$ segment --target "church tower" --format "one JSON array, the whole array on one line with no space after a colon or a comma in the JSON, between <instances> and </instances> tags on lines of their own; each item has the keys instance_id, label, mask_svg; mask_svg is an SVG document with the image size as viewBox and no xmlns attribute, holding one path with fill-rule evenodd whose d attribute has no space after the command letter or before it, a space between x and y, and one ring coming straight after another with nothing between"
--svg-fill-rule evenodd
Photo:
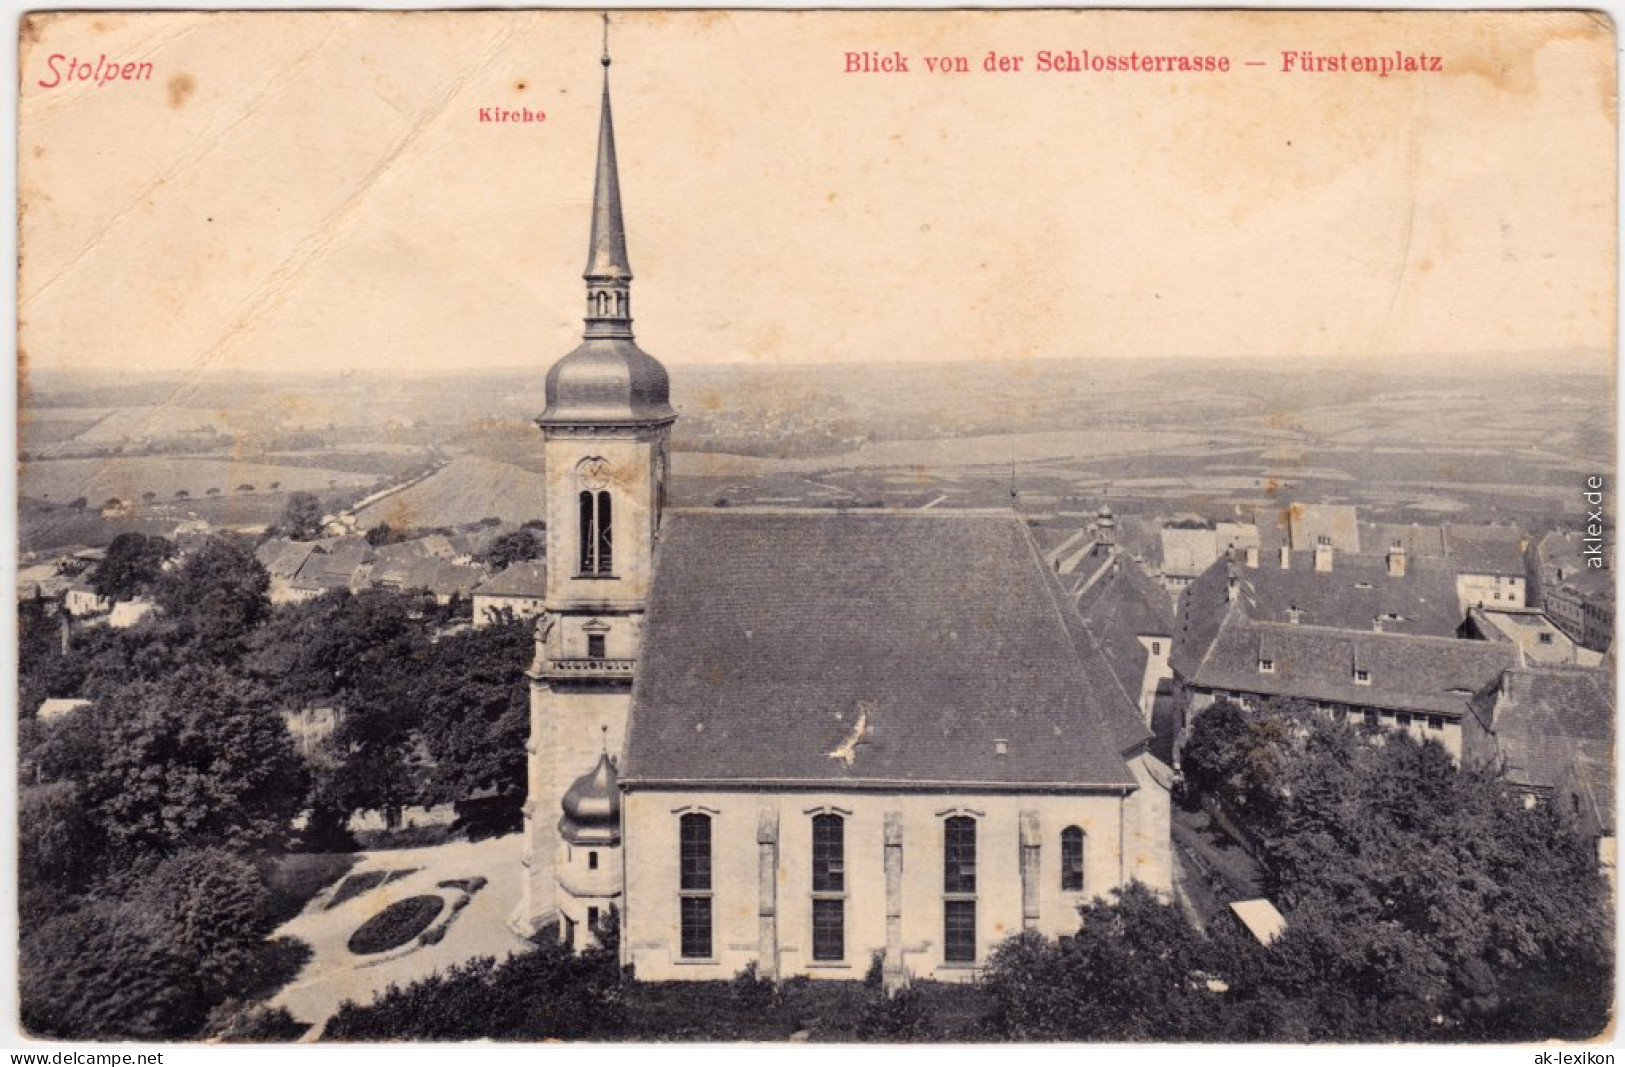
<instances>
[{"instance_id":1,"label":"church tower","mask_svg":"<svg viewBox=\"0 0 1625 1067\"><path fill-rule=\"evenodd\" d=\"M622 751L645 608L652 578L654 549L668 482L670 429L677 416L669 403L669 379L663 366L634 343L630 303L631 266L627 255L611 113L606 32L603 90L589 256L585 272L587 304L582 344L551 367L546 379L546 408L537 420L544 437L547 525L546 612L538 619L530 678L530 730L525 831L525 892L513 925L526 934L559 919L556 861L559 851L561 802L581 770Z\"/></svg>"}]
</instances>

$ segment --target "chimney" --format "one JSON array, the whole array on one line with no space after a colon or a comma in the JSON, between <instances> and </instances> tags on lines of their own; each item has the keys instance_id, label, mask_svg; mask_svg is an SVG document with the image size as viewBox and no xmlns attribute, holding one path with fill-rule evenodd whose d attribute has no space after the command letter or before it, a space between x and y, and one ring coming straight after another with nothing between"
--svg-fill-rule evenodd
<instances>
[{"instance_id":1,"label":"chimney","mask_svg":"<svg viewBox=\"0 0 1625 1067\"><path fill-rule=\"evenodd\" d=\"M1387 555L1387 562L1389 577L1402 578L1406 576L1407 554L1403 544L1396 539L1392 544Z\"/></svg>"},{"instance_id":2,"label":"chimney","mask_svg":"<svg viewBox=\"0 0 1625 1067\"><path fill-rule=\"evenodd\" d=\"M1318 538L1314 551L1314 571L1322 573L1330 573L1333 569L1333 549L1329 537L1322 535Z\"/></svg>"},{"instance_id":3,"label":"chimney","mask_svg":"<svg viewBox=\"0 0 1625 1067\"><path fill-rule=\"evenodd\" d=\"M1291 554L1289 545L1284 544L1279 547L1279 564L1281 570L1290 570L1291 562Z\"/></svg>"},{"instance_id":4,"label":"chimney","mask_svg":"<svg viewBox=\"0 0 1625 1067\"><path fill-rule=\"evenodd\" d=\"M1248 545L1245 550L1245 558L1246 566L1251 569L1257 569L1259 566L1259 548L1255 545Z\"/></svg>"}]
</instances>

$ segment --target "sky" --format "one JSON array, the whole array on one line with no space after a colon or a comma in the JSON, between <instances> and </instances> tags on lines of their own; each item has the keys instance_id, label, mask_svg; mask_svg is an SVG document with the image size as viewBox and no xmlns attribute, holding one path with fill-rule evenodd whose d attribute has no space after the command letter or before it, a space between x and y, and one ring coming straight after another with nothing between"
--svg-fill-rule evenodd
<instances>
[{"instance_id":1,"label":"sky","mask_svg":"<svg viewBox=\"0 0 1625 1067\"><path fill-rule=\"evenodd\" d=\"M1606 20L1575 13L999 12L627 12L614 15L611 76L639 343L666 363L1211 358L1403 366L1432 361L1467 367L1485 354L1541 361L1614 352L1616 253L1613 30ZM594 12L98 13L37 17L26 22L20 65L20 347L29 369L432 373L549 366L579 337L600 87L600 20ZM1229 56L1230 74L1037 72L1038 51ZM1388 76L1280 71L1282 51L1440 57L1442 71ZM67 59L152 63L148 80L48 85ZM846 73L847 51L908 55L908 74ZM540 109L541 123L481 123L480 107ZM966 56L971 73L930 73L925 55ZM988 51L1025 57L1022 72L983 72Z\"/></svg>"}]
</instances>

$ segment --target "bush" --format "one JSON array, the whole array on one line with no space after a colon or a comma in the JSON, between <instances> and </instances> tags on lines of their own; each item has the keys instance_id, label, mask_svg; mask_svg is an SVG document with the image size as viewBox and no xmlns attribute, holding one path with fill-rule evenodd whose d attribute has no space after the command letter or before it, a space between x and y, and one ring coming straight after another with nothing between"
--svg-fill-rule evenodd
<instances>
[{"instance_id":1,"label":"bush","mask_svg":"<svg viewBox=\"0 0 1625 1067\"><path fill-rule=\"evenodd\" d=\"M269 918L271 897L253 863L220 849L201 849L181 853L161 862L128 896L129 902L162 923L165 943L193 972L202 989L213 999L241 991L238 984L252 979L272 924Z\"/></svg>"},{"instance_id":2,"label":"bush","mask_svg":"<svg viewBox=\"0 0 1625 1067\"><path fill-rule=\"evenodd\" d=\"M625 1004L619 967L613 954L596 948L576 955L555 941L499 964L492 958L477 959L404 987L392 986L373 1004L363 1007L347 1001L328 1023L324 1037L334 1040L516 1040L574 1039L616 1035L625 1025Z\"/></svg>"},{"instance_id":3,"label":"bush","mask_svg":"<svg viewBox=\"0 0 1625 1067\"><path fill-rule=\"evenodd\" d=\"M165 944L162 935L136 907L97 903L45 922L22 937L20 960L21 1021L24 1029L39 1036L62 1039L175 1040L193 1035L206 1017L209 1005L190 964Z\"/></svg>"},{"instance_id":4,"label":"bush","mask_svg":"<svg viewBox=\"0 0 1625 1067\"><path fill-rule=\"evenodd\" d=\"M759 974L757 962L752 960L731 980L729 988L730 999L738 1006L746 1010L765 1011L773 1007L777 1000L777 989L772 981Z\"/></svg>"},{"instance_id":5,"label":"bush","mask_svg":"<svg viewBox=\"0 0 1625 1067\"><path fill-rule=\"evenodd\" d=\"M381 953L404 945L420 934L434 922L444 907L444 902L439 896L422 895L406 898L391 905L368 920L352 934L347 944L351 952L360 955Z\"/></svg>"},{"instance_id":6,"label":"bush","mask_svg":"<svg viewBox=\"0 0 1625 1067\"><path fill-rule=\"evenodd\" d=\"M878 949L872 953L870 965L863 979L863 985L870 989L882 989L884 978L884 972L885 954L884 950Z\"/></svg>"},{"instance_id":7,"label":"bush","mask_svg":"<svg viewBox=\"0 0 1625 1067\"><path fill-rule=\"evenodd\" d=\"M922 993L917 988L910 986L889 997L882 995L871 1000L866 1006L857 1026L858 1038L867 1041L905 1042L929 1039L933 1031L931 1013Z\"/></svg>"}]
</instances>

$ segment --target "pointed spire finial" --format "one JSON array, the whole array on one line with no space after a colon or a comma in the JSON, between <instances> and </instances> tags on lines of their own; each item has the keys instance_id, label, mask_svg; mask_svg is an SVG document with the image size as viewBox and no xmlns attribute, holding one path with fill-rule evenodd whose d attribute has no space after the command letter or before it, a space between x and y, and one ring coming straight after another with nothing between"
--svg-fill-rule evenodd
<instances>
[{"instance_id":1,"label":"pointed spire finial","mask_svg":"<svg viewBox=\"0 0 1625 1067\"><path fill-rule=\"evenodd\" d=\"M630 285L632 274L625 243L609 87L608 12L603 14L603 51L601 60L604 70L598 155L594 194L589 259L584 275L587 285L588 304L585 337L590 338L631 338Z\"/></svg>"},{"instance_id":2,"label":"pointed spire finial","mask_svg":"<svg viewBox=\"0 0 1625 1067\"><path fill-rule=\"evenodd\" d=\"M607 755L607 738L608 728L607 724L601 724L601 731L602 735L601 740L601 749L603 754Z\"/></svg>"}]
</instances>

